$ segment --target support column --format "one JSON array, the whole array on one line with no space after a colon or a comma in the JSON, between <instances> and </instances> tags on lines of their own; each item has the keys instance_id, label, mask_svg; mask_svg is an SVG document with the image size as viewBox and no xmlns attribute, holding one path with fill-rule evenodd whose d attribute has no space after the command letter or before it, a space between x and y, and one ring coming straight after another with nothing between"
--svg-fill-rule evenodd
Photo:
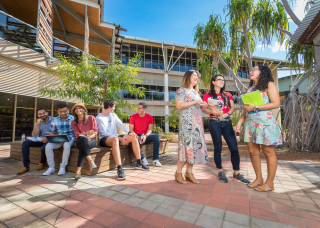
<instances>
[{"instance_id":1,"label":"support column","mask_svg":"<svg viewBox=\"0 0 320 228\"><path fill-rule=\"evenodd\" d=\"M169 102L169 97L168 80L168 73L165 73L164 78L164 100L165 102ZM168 115L169 117L169 106L168 103L165 107L165 113L166 117ZM165 133L168 133L169 131L169 124L167 123L165 123Z\"/></svg>"},{"instance_id":2,"label":"support column","mask_svg":"<svg viewBox=\"0 0 320 228\"><path fill-rule=\"evenodd\" d=\"M37 97L35 97L34 108L34 121L33 125L35 125L37 120Z\"/></svg>"},{"instance_id":3,"label":"support column","mask_svg":"<svg viewBox=\"0 0 320 228\"><path fill-rule=\"evenodd\" d=\"M14 104L13 119L13 123L12 138L12 142L16 141L15 140L15 135L16 123L17 107L17 94L15 94L14 97Z\"/></svg>"}]
</instances>

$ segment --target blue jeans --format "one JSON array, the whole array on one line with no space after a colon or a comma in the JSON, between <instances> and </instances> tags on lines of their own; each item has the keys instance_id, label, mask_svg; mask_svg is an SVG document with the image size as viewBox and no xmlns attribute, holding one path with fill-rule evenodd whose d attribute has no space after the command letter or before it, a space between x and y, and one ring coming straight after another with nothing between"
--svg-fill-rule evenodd
<instances>
[{"instance_id":1,"label":"blue jeans","mask_svg":"<svg viewBox=\"0 0 320 228\"><path fill-rule=\"evenodd\" d=\"M45 146L46 148L47 143L38 142L34 142L30 140L27 140L22 143L22 151L24 167L28 168L30 164L30 158L29 160L30 151L30 147L41 147L41 158L40 163L45 163L46 161Z\"/></svg>"},{"instance_id":2,"label":"blue jeans","mask_svg":"<svg viewBox=\"0 0 320 228\"><path fill-rule=\"evenodd\" d=\"M158 160L159 158L159 154L160 140L159 135L155 134L150 134L147 138L144 144L151 144L149 143L153 142L153 160ZM141 159L145 158L144 154L141 154ZM129 145L132 151L132 145L130 142ZM138 134L136 135L140 136L143 134Z\"/></svg>"},{"instance_id":3,"label":"blue jeans","mask_svg":"<svg viewBox=\"0 0 320 228\"><path fill-rule=\"evenodd\" d=\"M222 136L223 136L226 142L231 153L231 162L233 166L233 170L239 171L240 169L240 158L237 143L236 136L232 126L232 122L230 121L218 121L214 119L210 119L209 122L209 129L212 139L214 146L214 159L216 166L218 169L222 169L221 153L222 151Z\"/></svg>"}]
</instances>

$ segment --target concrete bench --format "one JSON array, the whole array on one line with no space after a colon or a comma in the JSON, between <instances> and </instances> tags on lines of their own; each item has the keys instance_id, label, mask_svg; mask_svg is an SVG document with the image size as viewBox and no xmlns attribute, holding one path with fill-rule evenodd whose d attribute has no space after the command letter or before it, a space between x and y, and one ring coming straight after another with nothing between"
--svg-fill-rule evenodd
<instances>
[{"instance_id":1,"label":"concrete bench","mask_svg":"<svg viewBox=\"0 0 320 228\"><path fill-rule=\"evenodd\" d=\"M111 147L105 147L97 146L91 149L91 156L98 168L91 171L87 159L85 160L81 173L87 175L92 175L106 171L115 168L116 166L114 159L112 155L112 151ZM136 161L133 151L126 144L125 146L120 146L121 159L123 165L129 164ZM79 152L79 151L76 147L72 147L70 153L68 164L65 169L71 172L75 172L76 170ZM10 158L18 160L23 161L21 149L22 143L20 142L10 142ZM30 162L33 164L39 164L41 152L40 151L40 147L30 147ZM141 146L141 151L147 158L152 157L153 153L153 144L152 143ZM54 168L58 169L62 160L62 148L54 149L54 155L56 167ZM160 147L159 154L162 154L168 151L169 145L167 139L160 139Z\"/></svg>"}]
</instances>

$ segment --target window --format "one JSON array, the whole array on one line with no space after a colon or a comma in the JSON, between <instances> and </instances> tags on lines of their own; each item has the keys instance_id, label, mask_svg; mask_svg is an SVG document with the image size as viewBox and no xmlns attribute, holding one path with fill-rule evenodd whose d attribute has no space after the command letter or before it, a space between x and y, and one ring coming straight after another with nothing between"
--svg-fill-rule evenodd
<instances>
[{"instance_id":1,"label":"window","mask_svg":"<svg viewBox=\"0 0 320 228\"><path fill-rule=\"evenodd\" d=\"M137 54L138 52L141 56L142 61L141 62L141 67L144 68L145 66L144 62L145 64L144 57L145 59L144 45L137 45Z\"/></svg>"},{"instance_id":2,"label":"window","mask_svg":"<svg viewBox=\"0 0 320 228\"><path fill-rule=\"evenodd\" d=\"M51 115L51 108L52 100L48 99L41 98L37 98L37 110L40 107L45 108L48 112L49 115Z\"/></svg>"},{"instance_id":3,"label":"window","mask_svg":"<svg viewBox=\"0 0 320 228\"><path fill-rule=\"evenodd\" d=\"M151 58L151 47L149 46L145 46L145 68L151 68L151 63L152 65Z\"/></svg>"},{"instance_id":4,"label":"window","mask_svg":"<svg viewBox=\"0 0 320 228\"><path fill-rule=\"evenodd\" d=\"M173 63L175 63L175 64L172 69L174 71L179 71L179 60L177 61L178 58L180 54L180 51L176 50L175 50L173 54Z\"/></svg>"},{"instance_id":5,"label":"window","mask_svg":"<svg viewBox=\"0 0 320 228\"><path fill-rule=\"evenodd\" d=\"M138 45L134 44L130 44L130 48L129 57L132 58L137 54L137 47L136 46Z\"/></svg>"},{"instance_id":6,"label":"window","mask_svg":"<svg viewBox=\"0 0 320 228\"><path fill-rule=\"evenodd\" d=\"M16 122L15 136L15 140L17 141L21 140L21 137L23 133L27 136L31 136L33 129L34 126L35 98L33 97L18 95L17 98Z\"/></svg>"},{"instance_id":7,"label":"window","mask_svg":"<svg viewBox=\"0 0 320 228\"><path fill-rule=\"evenodd\" d=\"M191 57L191 53L190 52L186 52L186 69L184 70L188 71L192 69L191 67L192 65Z\"/></svg>"},{"instance_id":8,"label":"window","mask_svg":"<svg viewBox=\"0 0 320 228\"><path fill-rule=\"evenodd\" d=\"M159 69L159 51L158 49L160 48L156 47L152 47L152 68L155 69Z\"/></svg>"},{"instance_id":9,"label":"window","mask_svg":"<svg viewBox=\"0 0 320 228\"><path fill-rule=\"evenodd\" d=\"M196 53L192 53L192 69L195 70L196 70L197 60L197 54Z\"/></svg>"},{"instance_id":10,"label":"window","mask_svg":"<svg viewBox=\"0 0 320 228\"><path fill-rule=\"evenodd\" d=\"M13 118L14 108L14 94L4 93L0 92L0 143L2 143L11 142L12 140Z\"/></svg>"},{"instance_id":11,"label":"window","mask_svg":"<svg viewBox=\"0 0 320 228\"><path fill-rule=\"evenodd\" d=\"M185 72L186 70L186 59L185 55L186 57L186 52L184 52L180 58L180 72Z\"/></svg>"}]
</instances>

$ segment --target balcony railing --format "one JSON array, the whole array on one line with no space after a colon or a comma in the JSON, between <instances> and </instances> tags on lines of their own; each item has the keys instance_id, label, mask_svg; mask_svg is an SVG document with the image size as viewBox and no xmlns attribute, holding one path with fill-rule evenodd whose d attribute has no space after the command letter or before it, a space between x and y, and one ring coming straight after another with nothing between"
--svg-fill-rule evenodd
<instances>
[{"instance_id":1,"label":"balcony railing","mask_svg":"<svg viewBox=\"0 0 320 228\"><path fill-rule=\"evenodd\" d=\"M4 12L0 10L0 38L19 45L33 50L39 53L44 55L44 53L36 41L36 35L37 31L36 27L35 27L9 15ZM83 51L59 39L54 37L53 40L53 57L54 57L60 54L67 57L78 57L82 55ZM101 60L97 63L103 67L107 66L107 63Z\"/></svg>"},{"instance_id":2,"label":"balcony railing","mask_svg":"<svg viewBox=\"0 0 320 228\"><path fill-rule=\"evenodd\" d=\"M143 97L133 96L128 93L129 92L123 91L122 91L120 96L122 97L120 98L127 99L143 100L160 101L164 101L164 92L152 91L144 91L145 96ZM176 92L169 92L169 100L175 99Z\"/></svg>"}]
</instances>

